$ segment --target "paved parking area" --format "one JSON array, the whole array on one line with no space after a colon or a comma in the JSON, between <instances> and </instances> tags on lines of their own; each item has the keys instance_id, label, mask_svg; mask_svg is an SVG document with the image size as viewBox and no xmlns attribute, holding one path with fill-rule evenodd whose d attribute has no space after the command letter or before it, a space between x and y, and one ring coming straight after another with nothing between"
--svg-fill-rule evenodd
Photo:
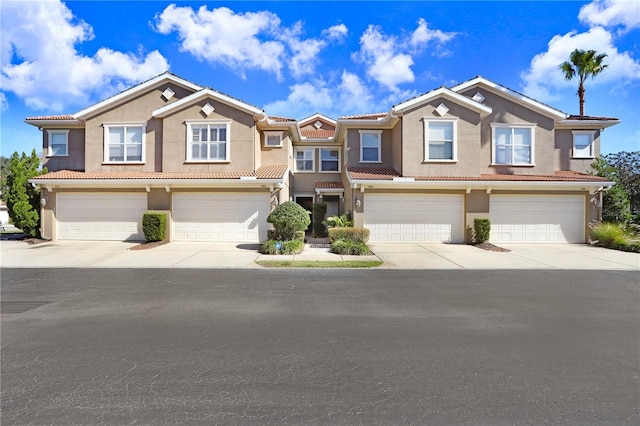
<instances>
[{"instance_id":1,"label":"paved parking area","mask_svg":"<svg viewBox=\"0 0 640 426\"><path fill-rule=\"evenodd\" d=\"M269 256L259 254L259 244L211 243L196 243L174 242L146 250L130 250L138 243L124 242L105 242L61 241L32 245L19 241L1 241L0 246L0 266L5 267L54 268L59 267L84 268L260 268L255 260L339 260L352 257L341 256L329 253L329 249L307 247L302 254L294 256ZM640 270L640 254L623 252L584 245L556 244L522 244L502 245L511 252L491 252L467 245L447 244L369 244L376 256L369 256L364 259L380 259L385 263L379 268L394 269L585 269L608 270Z\"/></svg>"}]
</instances>

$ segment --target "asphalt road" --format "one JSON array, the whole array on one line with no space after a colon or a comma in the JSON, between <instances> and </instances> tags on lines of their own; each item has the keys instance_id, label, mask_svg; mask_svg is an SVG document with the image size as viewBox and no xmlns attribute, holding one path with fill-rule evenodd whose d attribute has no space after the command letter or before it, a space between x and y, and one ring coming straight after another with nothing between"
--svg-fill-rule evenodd
<instances>
[{"instance_id":1,"label":"asphalt road","mask_svg":"<svg viewBox=\"0 0 640 426\"><path fill-rule=\"evenodd\" d=\"M639 424L640 418L640 285L637 271L451 271L347 270L158 270L3 269L1 277L2 315L1 413L3 425L46 424L325 424L329 425L478 424Z\"/></svg>"}]
</instances>

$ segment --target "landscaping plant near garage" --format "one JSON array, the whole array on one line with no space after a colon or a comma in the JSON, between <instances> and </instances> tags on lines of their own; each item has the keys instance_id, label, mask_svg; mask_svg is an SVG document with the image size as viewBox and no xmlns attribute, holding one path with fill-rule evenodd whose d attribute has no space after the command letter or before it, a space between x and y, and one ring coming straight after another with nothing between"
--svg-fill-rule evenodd
<instances>
[{"instance_id":1,"label":"landscaping plant near garage","mask_svg":"<svg viewBox=\"0 0 640 426\"><path fill-rule=\"evenodd\" d=\"M142 222L143 232L147 241L150 242L154 242L163 241L166 237L166 231L167 217L166 213L156 212L148 212L143 214Z\"/></svg>"},{"instance_id":2,"label":"landscaping plant near garage","mask_svg":"<svg viewBox=\"0 0 640 426\"><path fill-rule=\"evenodd\" d=\"M267 218L267 222L272 224L274 228L267 233L269 238L262 246L261 253L266 254L296 254L301 252L304 248L304 232L310 224L309 212L305 210L302 206L292 201L287 201L276 207Z\"/></svg>"},{"instance_id":3,"label":"landscaping plant near garage","mask_svg":"<svg viewBox=\"0 0 640 426\"><path fill-rule=\"evenodd\" d=\"M333 228L329 228L329 236L331 244L331 250L335 253L343 255L368 255L372 253L366 244L369 238L370 233L369 229L364 228L344 227L335 227Z\"/></svg>"},{"instance_id":4,"label":"landscaping plant near garage","mask_svg":"<svg viewBox=\"0 0 640 426\"><path fill-rule=\"evenodd\" d=\"M640 253L640 236L637 226L620 224L616 223L607 222L594 224L591 228L591 237L597 245L604 247L623 251L636 252Z\"/></svg>"}]
</instances>

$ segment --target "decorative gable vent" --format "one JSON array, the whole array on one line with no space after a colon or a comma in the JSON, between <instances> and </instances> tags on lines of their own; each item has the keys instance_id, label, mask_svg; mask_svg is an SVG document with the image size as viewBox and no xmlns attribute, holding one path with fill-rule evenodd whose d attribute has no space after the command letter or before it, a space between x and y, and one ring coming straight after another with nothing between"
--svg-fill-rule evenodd
<instances>
[{"instance_id":1,"label":"decorative gable vent","mask_svg":"<svg viewBox=\"0 0 640 426\"><path fill-rule=\"evenodd\" d=\"M168 102L175 94L175 92L169 87L168 87L163 91L162 95Z\"/></svg>"},{"instance_id":2,"label":"decorative gable vent","mask_svg":"<svg viewBox=\"0 0 640 426\"><path fill-rule=\"evenodd\" d=\"M201 111L207 116L208 116L214 111L214 107L208 103L202 107Z\"/></svg>"},{"instance_id":3,"label":"decorative gable vent","mask_svg":"<svg viewBox=\"0 0 640 426\"><path fill-rule=\"evenodd\" d=\"M485 99L485 97L479 92L477 92L472 98L472 100L477 101L475 102L482 103Z\"/></svg>"},{"instance_id":4,"label":"decorative gable vent","mask_svg":"<svg viewBox=\"0 0 640 426\"><path fill-rule=\"evenodd\" d=\"M449 108L445 105L442 102L435 110L438 115L440 116L444 116L449 110Z\"/></svg>"},{"instance_id":5,"label":"decorative gable vent","mask_svg":"<svg viewBox=\"0 0 640 426\"><path fill-rule=\"evenodd\" d=\"M316 129L320 129L322 126L322 122L318 120L314 123L314 127L316 127Z\"/></svg>"}]
</instances>

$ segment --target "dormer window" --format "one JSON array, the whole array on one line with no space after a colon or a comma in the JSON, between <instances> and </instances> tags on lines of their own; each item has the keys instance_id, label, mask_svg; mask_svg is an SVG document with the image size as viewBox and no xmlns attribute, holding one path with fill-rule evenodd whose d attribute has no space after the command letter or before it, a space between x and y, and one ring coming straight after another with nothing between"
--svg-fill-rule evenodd
<instances>
[{"instance_id":1,"label":"dormer window","mask_svg":"<svg viewBox=\"0 0 640 426\"><path fill-rule=\"evenodd\" d=\"M283 133L282 131L268 131L264 133L264 146L267 147L281 147L282 145Z\"/></svg>"},{"instance_id":2,"label":"dormer window","mask_svg":"<svg viewBox=\"0 0 640 426\"><path fill-rule=\"evenodd\" d=\"M595 157L594 148L594 143L595 131L573 131L573 158L584 158L589 159Z\"/></svg>"},{"instance_id":3,"label":"dormer window","mask_svg":"<svg viewBox=\"0 0 640 426\"><path fill-rule=\"evenodd\" d=\"M68 156L68 138L69 130L48 130L48 156Z\"/></svg>"}]
</instances>

